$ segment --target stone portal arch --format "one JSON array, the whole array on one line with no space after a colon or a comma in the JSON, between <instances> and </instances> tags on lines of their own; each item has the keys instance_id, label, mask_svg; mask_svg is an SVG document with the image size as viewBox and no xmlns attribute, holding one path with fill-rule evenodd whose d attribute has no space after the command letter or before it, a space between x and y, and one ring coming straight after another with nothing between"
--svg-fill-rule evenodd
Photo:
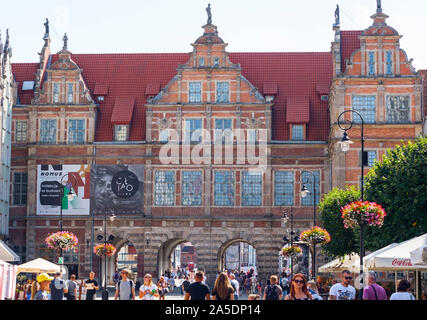
<instances>
[{"instance_id":1,"label":"stone portal arch","mask_svg":"<svg viewBox=\"0 0 427 320\"><path fill-rule=\"evenodd\" d=\"M234 244L242 242L250 245L255 248L256 251L257 249L255 242L251 241L253 239L251 239L247 237L243 237L241 238L236 238L228 240L221 245L218 251L217 262L217 271L219 272L224 270L225 266L225 258L224 260L225 253L228 248Z\"/></svg>"},{"instance_id":2,"label":"stone portal arch","mask_svg":"<svg viewBox=\"0 0 427 320\"><path fill-rule=\"evenodd\" d=\"M182 238L174 238L166 240L162 245L161 244L159 251L158 249L157 266L157 271L159 276L163 274L166 270L171 269L171 265L170 258L174 249L180 244L186 242L190 242L186 239Z\"/></svg>"}]
</instances>

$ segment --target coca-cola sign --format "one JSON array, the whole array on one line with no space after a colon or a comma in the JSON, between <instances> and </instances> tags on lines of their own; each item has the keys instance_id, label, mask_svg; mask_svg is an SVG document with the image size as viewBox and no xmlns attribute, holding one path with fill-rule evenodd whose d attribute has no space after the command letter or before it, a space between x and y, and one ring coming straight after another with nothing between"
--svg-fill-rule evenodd
<instances>
[{"instance_id":1,"label":"coca-cola sign","mask_svg":"<svg viewBox=\"0 0 427 320\"><path fill-rule=\"evenodd\" d=\"M409 259L395 259L392 261L392 265L395 266L412 266L411 260Z\"/></svg>"}]
</instances>

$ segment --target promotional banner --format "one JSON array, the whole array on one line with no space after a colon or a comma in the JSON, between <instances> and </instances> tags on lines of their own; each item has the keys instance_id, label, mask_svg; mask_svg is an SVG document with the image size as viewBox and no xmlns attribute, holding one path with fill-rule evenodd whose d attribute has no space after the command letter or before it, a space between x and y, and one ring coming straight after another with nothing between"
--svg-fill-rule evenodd
<instances>
[{"instance_id":1,"label":"promotional banner","mask_svg":"<svg viewBox=\"0 0 427 320\"><path fill-rule=\"evenodd\" d=\"M90 165L39 165L37 177L37 215L60 215L61 196L63 191L65 196L62 201L62 215L89 215L90 211Z\"/></svg>"},{"instance_id":2,"label":"promotional banner","mask_svg":"<svg viewBox=\"0 0 427 320\"><path fill-rule=\"evenodd\" d=\"M114 213L115 215L120 214L143 214L143 197L144 165L93 165L91 168L91 187L90 191L91 197L91 205L90 203L91 212L97 215L101 215Z\"/></svg>"}]
</instances>

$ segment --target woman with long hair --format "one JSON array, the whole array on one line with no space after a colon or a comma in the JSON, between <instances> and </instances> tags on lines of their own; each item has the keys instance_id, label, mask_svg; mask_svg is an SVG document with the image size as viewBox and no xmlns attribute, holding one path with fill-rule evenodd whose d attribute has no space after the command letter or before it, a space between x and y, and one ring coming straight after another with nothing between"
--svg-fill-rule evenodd
<instances>
[{"instance_id":1,"label":"woman with long hair","mask_svg":"<svg viewBox=\"0 0 427 320\"><path fill-rule=\"evenodd\" d=\"M234 289L230 283L226 273L223 272L219 274L219 275L215 282L214 288L212 292L212 299L215 300L234 300Z\"/></svg>"},{"instance_id":2,"label":"woman with long hair","mask_svg":"<svg viewBox=\"0 0 427 320\"><path fill-rule=\"evenodd\" d=\"M300 273L299 273L295 275L294 276L292 280L290 294L288 294L285 298L285 300L313 300L312 296L309 291L307 287L307 283L306 279L304 275Z\"/></svg>"},{"instance_id":3,"label":"woman with long hair","mask_svg":"<svg viewBox=\"0 0 427 320\"><path fill-rule=\"evenodd\" d=\"M159 300L165 300L165 296L168 291L168 287L167 283L164 278L165 277L161 276L157 284L159 296Z\"/></svg>"},{"instance_id":4,"label":"woman with long hair","mask_svg":"<svg viewBox=\"0 0 427 320\"><path fill-rule=\"evenodd\" d=\"M153 284L152 275L147 273L144 277L144 282L142 286L140 287L139 292L139 298L143 300L154 300L154 297L158 297L159 295L157 285Z\"/></svg>"}]
</instances>

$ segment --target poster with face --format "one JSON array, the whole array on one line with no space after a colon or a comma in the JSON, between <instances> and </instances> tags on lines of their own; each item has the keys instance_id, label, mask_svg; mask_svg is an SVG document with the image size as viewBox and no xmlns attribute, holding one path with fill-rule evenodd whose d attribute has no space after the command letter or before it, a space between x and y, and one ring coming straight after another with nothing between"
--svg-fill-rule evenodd
<instances>
[{"instance_id":1,"label":"poster with face","mask_svg":"<svg viewBox=\"0 0 427 320\"><path fill-rule=\"evenodd\" d=\"M144 165L93 165L91 169L91 212L96 215L104 215L106 210L108 215L114 213L115 215L122 214L126 215L143 214L143 192L144 170Z\"/></svg>"},{"instance_id":2,"label":"poster with face","mask_svg":"<svg viewBox=\"0 0 427 320\"><path fill-rule=\"evenodd\" d=\"M65 196L62 201L62 215L89 215L90 211L90 165L38 165L37 180L37 215L60 215L61 196L63 191ZM66 196L68 193L69 197Z\"/></svg>"}]
</instances>

